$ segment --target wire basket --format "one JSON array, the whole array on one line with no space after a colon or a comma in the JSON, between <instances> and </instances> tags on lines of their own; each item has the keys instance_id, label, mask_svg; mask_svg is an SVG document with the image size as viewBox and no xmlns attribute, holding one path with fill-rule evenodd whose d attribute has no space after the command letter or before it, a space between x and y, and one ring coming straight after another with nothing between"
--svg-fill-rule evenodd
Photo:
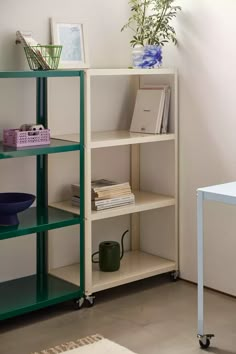
<instances>
[{"instance_id":1,"label":"wire basket","mask_svg":"<svg viewBox=\"0 0 236 354\"><path fill-rule=\"evenodd\" d=\"M30 69L33 70L54 70L58 68L59 63L62 49L62 45L38 45L36 46L30 46L24 47L24 49Z\"/></svg>"}]
</instances>

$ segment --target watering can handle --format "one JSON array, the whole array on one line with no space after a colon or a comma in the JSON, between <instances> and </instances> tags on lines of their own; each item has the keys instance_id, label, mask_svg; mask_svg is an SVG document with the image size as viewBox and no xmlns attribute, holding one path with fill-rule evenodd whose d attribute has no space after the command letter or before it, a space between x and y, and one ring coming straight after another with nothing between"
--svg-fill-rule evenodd
<instances>
[{"instance_id":1,"label":"watering can handle","mask_svg":"<svg viewBox=\"0 0 236 354\"><path fill-rule=\"evenodd\" d=\"M123 258L124 254L124 242L123 244L124 240L124 237L129 230L127 230L122 234L121 241L121 251L120 260Z\"/></svg>"},{"instance_id":2,"label":"watering can handle","mask_svg":"<svg viewBox=\"0 0 236 354\"><path fill-rule=\"evenodd\" d=\"M95 261L97 260L94 260L94 256L100 253L99 252L98 250L97 252L93 253L92 256L92 262L95 263L99 263L99 260Z\"/></svg>"}]
</instances>

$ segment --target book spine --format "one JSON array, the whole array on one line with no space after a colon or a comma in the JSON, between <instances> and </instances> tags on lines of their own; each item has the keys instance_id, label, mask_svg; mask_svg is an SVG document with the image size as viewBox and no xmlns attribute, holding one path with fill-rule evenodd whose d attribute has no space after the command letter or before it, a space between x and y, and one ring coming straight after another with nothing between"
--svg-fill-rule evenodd
<instances>
[{"instance_id":1,"label":"book spine","mask_svg":"<svg viewBox=\"0 0 236 354\"><path fill-rule=\"evenodd\" d=\"M130 187L129 183L125 183L121 184L118 184L109 186L99 187L92 186L92 190L95 192L103 191L120 190L121 190L125 188L130 188Z\"/></svg>"},{"instance_id":2,"label":"book spine","mask_svg":"<svg viewBox=\"0 0 236 354\"><path fill-rule=\"evenodd\" d=\"M95 210L99 211L100 210L110 209L111 208L123 206L131 204L134 204L134 200L130 200L132 201L121 202L119 203L106 205L92 206L92 209Z\"/></svg>"},{"instance_id":3,"label":"book spine","mask_svg":"<svg viewBox=\"0 0 236 354\"><path fill-rule=\"evenodd\" d=\"M122 196L124 197L112 198L104 199L95 201L94 203L97 205L110 204L116 203L116 202L118 203L124 201L130 200L134 200L134 195L132 192L130 195Z\"/></svg>"},{"instance_id":4,"label":"book spine","mask_svg":"<svg viewBox=\"0 0 236 354\"><path fill-rule=\"evenodd\" d=\"M125 205L134 203L135 201L135 199L134 194L132 197L126 198L116 198L116 200L111 200L113 199L108 200L104 200L103 203L97 204L96 202L92 202L92 209L95 210L100 210L107 209L111 208ZM72 198L72 205L78 207L80 206L80 198Z\"/></svg>"},{"instance_id":5,"label":"book spine","mask_svg":"<svg viewBox=\"0 0 236 354\"><path fill-rule=\"evenodd\" d=\"M118 195L123 194L127 194L131 193L131 188L129 183L125 183L121 185L103 187L99 187L95 188L96 187L91 187L91 191L92 199L96 198L97 197L106 197L108 198L113 196L116 194ZM80 195L80 186L78 185L71 185L71 187L72 195L75 196L79 197Z\"/></svg>"},{"instance_id":6,"label":"book spine","mask_svg":"<svg viewBox=\"0 0 236 354\"><path fill-rule=\"evenodd\" d=\"M92 193L91 196L91 200L96 201L102 201L102 200L118 198L131 197L129 196L133 194L132 193L131 190L127 191L116 193L109 193L100 195ZM77 192L77 194L74 193L72 197L72 199L75 198L80 198L80 196Z\"/></svg>"},{"instance_id":7,"label":"book spine","mask_svg":"<svg viewBox=\"0 0 236 354\"><path fill-rule=\"evenodd\" d=\"M98 205L96 206L101 205L106 205L118 203L128 201L133 201L134 199L134 195L132 194L130 194L130 196L121 197L117 198L106 199L98 201L93 202L93 204Z\"/></svg>"},{"instance_id":8,"label":"book spine","mask_svg":"<svg viewBox=\"0 0 236 354\"><path fill-rule=\"evenodd\" d=\"M111 198L120 197L126 196L131 194L131 189L127 190L121 191L112 191L105 193L92 193L92 199L96 200L103 199L107 199Z\"/></svg>"},{"instance_id":9,"label":"book spine","mask_svg":"<svg viewBox=\"0 0 236 354\"><path fill-rule=\"evenodd\" d=\"M158 116L155 132L156 134L160 134L161 133L161 129L163 118L164 106L165 102L166 90L165 88L162 93L161 99L159 107Z\"/></svg>"},{"instance_id":10,"label":"book spine","mask_svg":"<svg viewBox=\"0 0 236 354\"><path fill-rule=\"evenodd\" d=\"M168 122L169 114L170 98L171 90L170 92L170 87L168 87L167 90L165 102L163 117L162 127L161 132L162 134L166 134L167 132Z\"/></svg>"}]
</instances>

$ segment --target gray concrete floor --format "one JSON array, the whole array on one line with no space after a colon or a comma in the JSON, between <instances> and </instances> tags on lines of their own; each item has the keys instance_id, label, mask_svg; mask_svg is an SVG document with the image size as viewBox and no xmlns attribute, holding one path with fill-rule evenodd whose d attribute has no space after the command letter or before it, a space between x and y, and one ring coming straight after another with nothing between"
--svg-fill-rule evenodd
<instances>
[{"instance_id":1,"label":"gray concrete floor","mask_svg":"<svg viewBox=\"0 0 236 354\"><path fill-rule=\"evenodd\" d=\"M190 354L203 353L198 344L196 336L197 332L197 289L195 285L182 281L174 283L165 277L156 277L98 293L96 299L96 305L92 308L84 308L78 311L74 311L70 302L62 304L4 321L0 325L0 354L29 354L35 351L39 351L72 340L98 333L109 339L130 349L139 354ZM210 348L207 352L218 354L231 354L236 353L236 299L207 290L205 294L206 333L215 333L216 338L212 340Z\"/></svg>"}]
</instances>

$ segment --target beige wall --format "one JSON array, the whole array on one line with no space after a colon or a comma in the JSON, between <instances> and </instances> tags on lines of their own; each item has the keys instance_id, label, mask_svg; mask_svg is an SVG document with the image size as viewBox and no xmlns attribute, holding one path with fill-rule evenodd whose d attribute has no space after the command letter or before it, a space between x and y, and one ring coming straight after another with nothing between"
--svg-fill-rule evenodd
<instances>
[{"instance_id":1,"label":"beige wall","mask_svg":"<svg viewBox=\"0 0 236 354\"><path fill-rule=\"evenodd\" d=\"M196 191L198 187L221 183L235 180L236 173L235 94L236 71L235 67L236 47L235 43L236 27L235 17L236 9L236 2L232 0L180 0L183 10L176 23L180 47L169 46L164 49L164 65L177 67L179 71L180 105L180 259L182 277L196 282ZM21 48L16 48L14 42L15 30L32 30L35 37L42 43L49 42L49 20L50 16L66 18L82 17L88 19L88 42L91 67L111 67L126 66L130 64L129 33L120 33L120 29L127 19L129 9L127 0L111 1L106 0L96 1L71 0L66 3L54 0L48 1L42 0L37 7L34 1L24 0L18 2L11 0L1 0L0 5L0 70L19 69L23 59ZM208 285L235 295L236 285L234 273L236 249L236 209L222 205L206 204L206 246L205 250L206 260L206 281ZM12 127L24 120L31 121L35 111L34 91L34 84L24 81L22 85L14 81L1 83L0 87L4 95L0 94L0 130L7 124ZM0 249L0 281L32 273L35 269L34 252L34 238L28 236L20 239L2 241ZM24 189L28 191L34 191L34 164L33 159L1 161L0 176L0 190Z\"/></svg>"},{"instance_id":2,"label":"beige wall","mask_svg":"<svg viewBox=\"0 0 236 354\"><path fill-rule=\"evenodd\" d=\"M71 0L67 2L55 0L42 0L38 3L34 1L24 0L18 2L14 0L1 0L0 5L0 70L11 70L28 69L24 56L22 47L15 45L15 30L30 30L39 42L47 44L50 40L50 33L49 18L54 17L67 20L80 18L87 19L89 58L91 67L108 67L129 66L131 58L129 47L129 34L120 32L121 28L127 19L129 8L126 0L113 1L107 0L93 1ZM0 138L2 129L6 127L17 127L23 123L35 121L35 84L33 80L0 80ZM11 279L21 276L35 273L35 236L26 236L16 239L0 241L0 281ZM68 131L69 121L74 124L75 119L74 105L78 91L78 83L72 80L62 81L55 79L56 83L50 81L50 90L49 123L53 133L57 134ZM0 191L16 191L35 192L35 158L16 159L0 161ZM51 253L50 261L56 265L67 263L70 258L74 262L79 253L76 247L77 231L68 228L66 241L71 240L69 248L64 253L65 238L60 230L56 238L56 251ZM73 169L69 163L72 154L67 154L63 170L56 174L57 183L64 183L67 175L72 174ZM51 158L51 168L60 166L59 155Z\"/></svg>"},{"instance_id":3,"label":"beige wall","mask_svg":"<svg viewBox=\"0 0 236 354\"><path fill-rule=\"evenodd\" d=\"M179 42L179 47L166 49L166 65L177 66L179 71L180 105L179 103L180 127L180 249L181 273L182 277L196 282L197 273L196 268L197 263L196 242L196 189L200 187L222 183L236 180L236 113L235 106L236 98L235 94L236 72L235 66L236 50L235 40L236 30L235 14L236 10L236 2L232 0L183 0L178 3L182 5L183 10L177 21L177 27ZM210 203L206 205L205 220L205 259L206 281L207 285L232 294L236 295L236 281L235 276L236 254L236 208Z\"/></svg>"}]
</instances>

